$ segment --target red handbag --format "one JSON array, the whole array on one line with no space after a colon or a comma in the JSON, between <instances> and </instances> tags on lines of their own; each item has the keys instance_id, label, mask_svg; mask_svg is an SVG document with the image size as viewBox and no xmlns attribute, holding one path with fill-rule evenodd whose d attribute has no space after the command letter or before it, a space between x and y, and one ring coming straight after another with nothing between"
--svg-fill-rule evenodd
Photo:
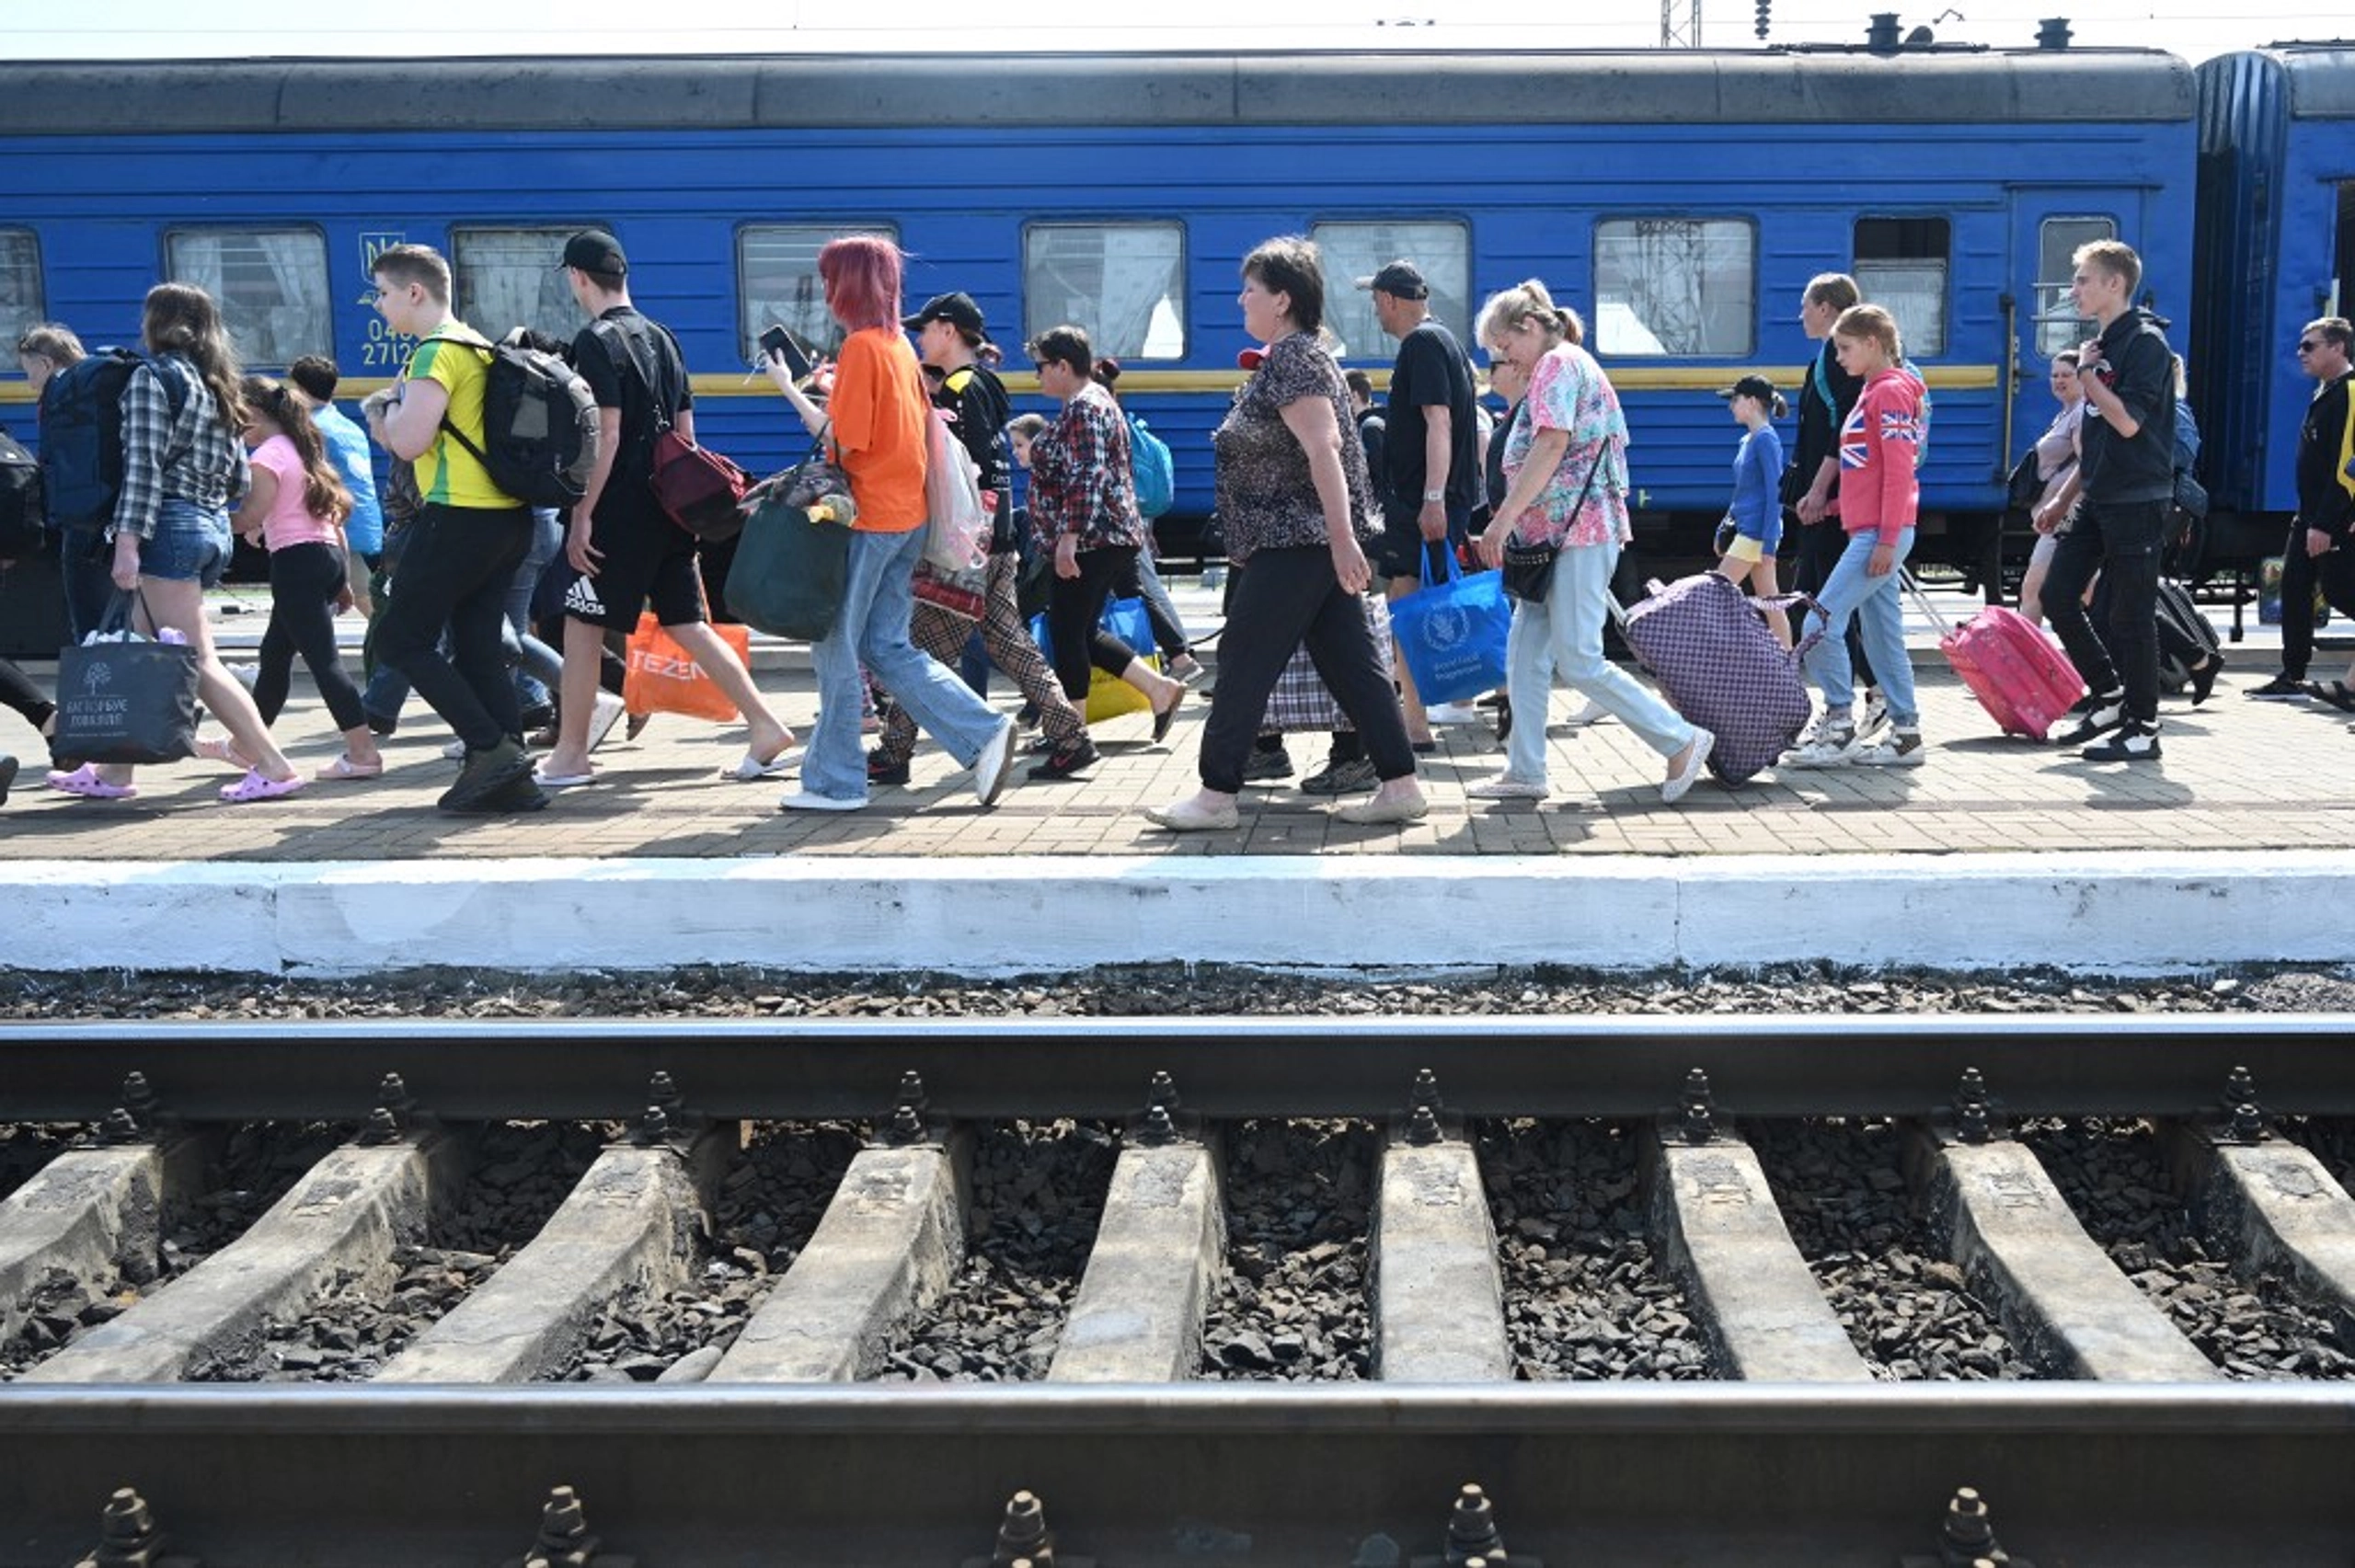
<instances>
[{"instance_id":1,"label":"red handbag","mask_svg":"<svg viewBox=\"0 0 2355 1568\"><path fill-rule=\"evenodd\" d=\"M657 500L676 525L701 541L715 543L731 539L742 530L744 519L741 507L751 483L744 472L724 455L699 446L672 428L664 428L653 443L650 485Z\"/></svg>"}]
</instances>

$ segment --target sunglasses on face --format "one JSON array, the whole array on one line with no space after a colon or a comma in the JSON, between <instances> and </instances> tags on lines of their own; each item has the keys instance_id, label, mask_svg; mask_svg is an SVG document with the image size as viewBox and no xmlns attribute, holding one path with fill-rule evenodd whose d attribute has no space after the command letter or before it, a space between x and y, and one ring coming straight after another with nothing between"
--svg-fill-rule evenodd
<instances>
[{"instance_id":1,"label":"sunglasses on face","mask_svg":"<svg viewBox=\"0 0 2355 1568\"><path fill-rule=\"evenodd\" d=\"M2310 353L2317 350L2323 346L2321 340L2303 339L2296 344L2296 352L2303 354Z\"/></svg>"}]
</instances>

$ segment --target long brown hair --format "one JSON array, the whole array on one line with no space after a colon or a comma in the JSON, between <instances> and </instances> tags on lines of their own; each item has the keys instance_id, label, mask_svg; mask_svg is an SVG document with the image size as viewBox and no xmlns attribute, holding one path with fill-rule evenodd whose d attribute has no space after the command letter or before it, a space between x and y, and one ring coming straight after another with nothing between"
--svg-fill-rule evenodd
<instances>
[{"instance_id":1,"label":"long brown hair","mask_svg":"<svg viewBox=\"0 0 2355 1568\"><path fill-rule=\"evenodd\" d=\"M240 390L240 367L215 303L201 287L188 283L169 282L155 285L145 296L142 334L151 352L175 354L189 361L213 394L224 428L234 437L241 432L247 418Z\"/></svg>"},{"instance_id":2,"label":"long brown hair","mask_svg":"<svg viewBox=\"0 0 2355 1568\"><path fill-rule=\"evenodd\" d=\"M281 383L270 377L248 376L239 387L247 408L277 425L293 444L304 467L304 507L315 518L339 524L350 512L353 499L339 475L327 456L322 437L307 406Z\"/></svg>"}]
</instances>

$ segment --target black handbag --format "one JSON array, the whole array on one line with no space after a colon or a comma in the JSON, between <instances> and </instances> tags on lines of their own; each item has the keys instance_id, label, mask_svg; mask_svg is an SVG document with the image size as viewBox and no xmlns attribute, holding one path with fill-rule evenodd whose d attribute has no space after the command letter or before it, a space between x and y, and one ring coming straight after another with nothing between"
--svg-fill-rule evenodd
<instances>
[{"instance_id":1,"label":"black handbag","mask_svg":"<svg viewBox=\"0 0 2355 1568\"><path fill-rule=\"evenodd\" d=\"M132 594L121 593L109 608L94 636L106 637L60 650L52 754L87 762L131 764L168 762L195 755L198 673L196 649L184 643L156 641L127 633Z\"/></svg>"},{"instance_id":2,"label":"black handbag","mask_svg":"<svg viewBox=\"0 0 2355 1568\"><path fill-rule=\"evenodd\" d=\"M1555 544L1524 544L1509 538L1502 556L1502 579L1505 591L1515 600L1533 604L1544 603L1550 589L1553 571L1559 551ZM1570 512L1573 519L1583 507L1609 449L1609 437L1603 441Z\"/></svg>"},{"instance_id":3,"label":"black handbag","mask_svg":"<svg viewBox=\"0 0 2355 1568\"><path fill-rule=\"evenodd\" d=\"M2037 452L2031 448L2020 459L2011 471L2007 481L2006 506L2009 510L2029 511L2036 504L2044 488L2044 481L2039 476Z\"/></svg>"}]
</instances>

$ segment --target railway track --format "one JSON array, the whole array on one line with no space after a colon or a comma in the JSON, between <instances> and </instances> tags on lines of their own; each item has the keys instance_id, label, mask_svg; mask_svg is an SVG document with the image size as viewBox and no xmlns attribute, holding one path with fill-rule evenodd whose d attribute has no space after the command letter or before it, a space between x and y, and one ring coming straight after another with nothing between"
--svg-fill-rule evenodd
<instances>
[{"instance_id":1,"label":"railway track","mask_svg":"<svg viewBox=\"0 0 2355 1568\"><path fill-rule=\"evenodd\" d=\"M2343 1483L2355 1411L2355 1070L2341 1019L1159 1020L973 1024L55 1026L0 1033L0 1563L380 1564L1042 1562L1400 1564L1421 1558L1648 1563L2324 1562L2355 1556L2355 1497Z\"/></svg>"}]
</instances>

